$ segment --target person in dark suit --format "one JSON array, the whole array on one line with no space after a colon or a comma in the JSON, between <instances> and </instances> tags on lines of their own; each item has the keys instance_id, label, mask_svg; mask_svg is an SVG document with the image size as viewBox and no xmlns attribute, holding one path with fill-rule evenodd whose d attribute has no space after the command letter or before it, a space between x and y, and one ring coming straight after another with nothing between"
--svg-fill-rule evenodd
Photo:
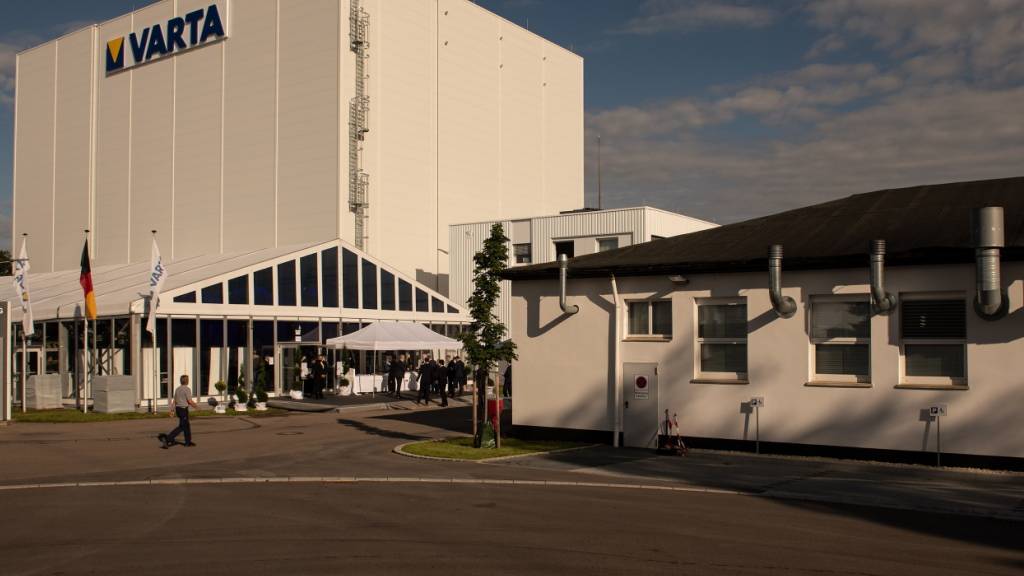
<instances>
[{"instance_id":1,"label":"person in dark suit","mask_svg":"<svg viewBox=\"0 0 1024 576\"><path fill-rule=\"evenodd\" d=\"M503 397L511 397L512 389L512 370L511 363L509 363L504 372L503 379Z\"/></svg>"},{"instance_id":2,"label":"person in dark suit","mask_svg":"<svg viewBox=\"0 0 1024 576\"><path fill-rule=\"evenodd\" d=\"M312 361L310 367L310 378L313 388L312 392L313 398L318 399L324 398L323 393L326 381L326 364L323 356L318 354Z\"/></svg>"},{"instance_id":3,"label":"person in dark suit","mask_svg":"<svg viewBox=\"0 0 1024 576\"><path fill-rule=\"evenodd\" d=\"M460 356L455 362L455 372L456 384L458 387L458 394L460 395L464 394L464 390L467 382L467 376L466 367Z\"/></svg>"},{"instance_id":4,"label":"person in dark suit","mask_svg":"<svg viewBox=\"0 0 1024 576\"><path fill-rule=\"evenodd\" d=\"M441 407L448 407L448 399L447 388L448 384L447 369L443 360L439 360L434 369L434 380L441 397Z\"/></svg>"},{"instance_id":5,"label":"person in dark suit","mask_svg":"<svg viewBox=\"0 0 1024 576\"><path fill-rule=\"evenodd\" d=\"M457 369L457 365L456 361L452 360L450 356L446 356L448 390L448 397L455 397L456 387L458 386Z\"/></svg>"},{"instance_id":6,"label":"person in dark suit","mask_svg":"<svg viewBox=\"0 0 1024 576\"><path fill-rule=\"evenodd\" d=\"M419 395L416 402L418 406L422 400L424 404L429 404L430 400L430 391L434 381L434 371L432 366L432 362L429 356L425 356L419 370Z\"/></svg>"},{"instance_id":7,"label":"person in dark suit","mask_svg":"<svg viewBox=\"0 0 1024 576\"><path fill-rule=\"evenodd\" d=\"M391 361L388 374L389 383L388 384L389 393L394 393L397 398L401 400L401 387L403 378L406 370L405 358L404 354Z\"/></svg>"}]
</instances>

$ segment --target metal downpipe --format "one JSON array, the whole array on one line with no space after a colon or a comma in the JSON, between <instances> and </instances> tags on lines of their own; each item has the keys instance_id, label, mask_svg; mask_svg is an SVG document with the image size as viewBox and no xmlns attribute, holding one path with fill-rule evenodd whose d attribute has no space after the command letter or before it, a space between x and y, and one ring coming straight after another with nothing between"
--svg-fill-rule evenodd
<instances>
[{"instance_id":1,"label":"metal downpipe","mask_svg":"<svg viewBox=\"0 0 1024 576\"><path fill-rule=\"evenodd\" d=\"M579 312L579 305L567 305L566 296L567 270L568 261L565 254L561 254L559 257L559 270L560 286L559 301L560 307L563 313L571 315L575 314Z\"/></svg>"},{"instance_id":2,"label":"metal downpipe","mask_svg":"<svg viewBox=\"0 0 1024 576\"><path fill-rule=\"evenodd\" d=\"M982 319L995 320L1004 317L1008 308L1008 300L1002 289L1000 258L1001 248L1005 247L1004 234L1004 216L1002 207L983 207L975 210L972 216L973 223L972 232L975 248L976 270L976 296L974 300L975 311Z\"/></svg>"},{"instance_id":3,"label":"metal downpipe","mask_svg":"<svg viewBox=\"0 0 1024 576\"><path fill-rule=\"evenodd\" d=\"M791 297L782 295L781 288L781 269L782 265L783 249L782 245L777 244L770 246L768 259L769 273L769 293L772 306L777 315L782 318L790 318L795 314L797 306L795 300Z\"/></svg>"},{"instance_id":4,"label":"metal downpipe","mask_svg":"<svg viewBox=\"0 0 1024 576\"><path fill-rule=\"evenodd\" d=\"M885 291L884 280L884 265L886 250L886 240L878 239L872 241L870 247L870 291L872 300L876 311L881 312L889 312L895 309L897 305L897 298L892 294Z\"/></svg>"}]
</instances>

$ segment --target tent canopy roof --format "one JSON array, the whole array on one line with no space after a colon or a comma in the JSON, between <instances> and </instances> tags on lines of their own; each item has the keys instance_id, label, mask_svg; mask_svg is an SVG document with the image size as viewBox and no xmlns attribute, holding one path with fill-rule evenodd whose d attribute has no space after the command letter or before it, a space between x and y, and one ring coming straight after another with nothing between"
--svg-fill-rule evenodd
<instances>
[{"instance_id":1,"label":"tent canopy roof","mask_svg":"<svg viewBox=\"0 0 1024 576\"><path fill-rule=\"evenodd\" d=\"M327 340L326 345L336 348L346 347L352 350L382 351L395 350L460 350L463 346L462 342L439 334L419 323L403 322L375 322L355 332Z\"/></svg>"}]
</instances>

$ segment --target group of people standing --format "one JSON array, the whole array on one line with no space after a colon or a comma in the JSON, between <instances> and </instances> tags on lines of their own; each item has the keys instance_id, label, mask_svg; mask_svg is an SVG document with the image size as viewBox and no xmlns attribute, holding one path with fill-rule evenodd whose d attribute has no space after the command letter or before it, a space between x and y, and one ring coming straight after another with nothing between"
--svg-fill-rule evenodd
<instances>
[{"instance_id":1,"label":"group of people standing","mask_svg":"<svg viewBox=\"0 0 1024 576\"><path fill-rule=\"evenodd\" d=\"M462 358L448 356L443 360L435 360L429 355L423 356L418 366L414 358L407 358L404 353L397 358L388 358L384 372L387 377L387 390L401 400L401 386L406 372L410 372L411 381L418 382L417 404L430 402L431 394L441 396L441 406L448 406L448 397L464 393L467 381L467 370Z\"/></svg>"}]
</instances>

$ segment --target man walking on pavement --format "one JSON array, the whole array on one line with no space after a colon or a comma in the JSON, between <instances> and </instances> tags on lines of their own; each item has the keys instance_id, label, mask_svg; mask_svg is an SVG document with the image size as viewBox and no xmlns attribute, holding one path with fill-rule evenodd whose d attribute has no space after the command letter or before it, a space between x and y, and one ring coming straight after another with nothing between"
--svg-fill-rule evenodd
<instances>
[{"instance_id":1,"label":"man walking on pavement","mask_svg":"<svg viewBox=\"0 0 1024 576\"><path fill-rule=\"evenodd\" d=\"M180 385L175 389L171 402L174 411L169 410L169 417L178 417L178 426L168 434L159 434L158 438L163 444L162 448L166 449L175 444L177 435L184 432L185 446L192 447L196 445L192 442L189 415L189 407L198 408L191 395L191 391L188 385L189 381L188 375L181 375L180 380Z\"/></svg>"},{"instance_id":2,"label":"man walking on pavement","mask_svg":"<svg viewBox=\"0 0 1024 576\"><path fill-rule=\"evenodd\" d=\"M401 389L402 383L406 369L405 355L401 354L397 359L392 360L389 369L388 377L389 381L389 392L394 392L396 398L401 399Z\"/></svg>"}]
</instances>

